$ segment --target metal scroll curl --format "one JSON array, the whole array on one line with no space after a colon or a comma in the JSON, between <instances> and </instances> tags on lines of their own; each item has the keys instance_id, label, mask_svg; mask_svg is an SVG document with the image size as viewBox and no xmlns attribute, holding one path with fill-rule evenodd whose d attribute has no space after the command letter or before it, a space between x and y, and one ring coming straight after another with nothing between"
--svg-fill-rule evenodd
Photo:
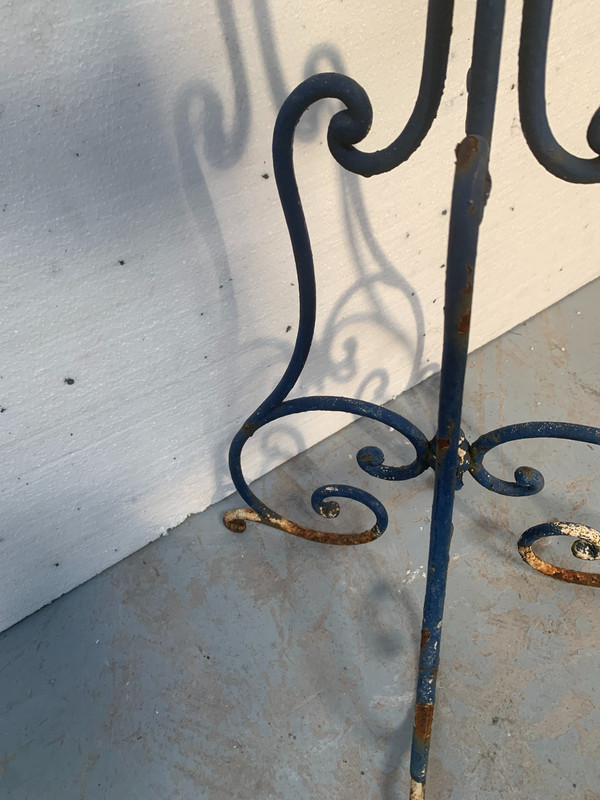
<instances>
[{"instance_id":1,"label":"metal scroll curl","mask_svg":"<svg viewBox=\"0 0 600 800\"><path fill-rule=\"evenodd\" d=\"M546 113L545 84L547 52L553 0L524 0L519 59L519 106L521 125L529 147L539 163L555 176L569 182L589 184L600 182L600 157L587 159L574 156L563 148L556 140L551 130ZM600 156L600 107L593 116L587 130L587 142L592 151Z\"/></svg>"},{"instance_id":2,"label":"metal scroll curl","mask_svg":"<svg viewBox=\"0 0 600 800\"><path fill-rule=\"evenodd\" d=\"M600 428L557 422L530 422L507 426L490 432L478 438L469 449L470 457L469 471L478 483L494 492L508 496L524 496L538 493L544 487L544 478L539 471L531 467L519 467L515 472L515 483L492 476L483 465L483 459L489 451L507 442L533 438L555 438L600 445ZM557 579L581 585L600 586L600 575L556 566L545 561L533 552L533 544L538 540L553 536L570 536L576 539L571 549L574 556L580 559L592 561L600 560L600 533L591 527L574 523L542 523L529 529L519 539L518 546L522 559L539 571Z\"/></svg>"},{"instance_id":3,"label":"metal scroll curl","mask_svg":"<svg viewBox=\"0 0 600 800\"><path fill-rule=\"evenodd\" d=\"M358 464L364 471L374 474L373 469L385 469L389 471L386 477L392 480L406 480L421 474L430 464L430 447L426 436L415 426L402 416L378 405L350 398L331 396L315 396L295 399L283 402L260 421L246 423L233 440L230 452L230 470L237 490L251 508L227 511L223 521L229 529L235 532L245 531L246 521L260 522L296 536L320 543L340 545L354 545L368 543L380 537L388 526L388 514L382 503L368 492L360 488L341 484L331 484L320 487L313 492L311 503L315 512L326 518L336 518L340 511L339 503L333 498L344 498L356 501L367 507L375 514L376 522L371 528L359 533L346 534L316 530L302 526L282 516L265 505L250 489L243 476L241 468L241 454L243 448L251 436L265 424L292 414L314 411L325 411L330 410L349 413L378 421L403 434L415 448L415 458L410 464L400 467L383 466L383 454L376 448L363 448L357 455Z\"/></svg>"},{"instance_id":4,"label":"metal scroll curl","mask_svg":"<svg viewBox=\"0 0 600 800\"><path fill-rule=\"evenodd\" d=\"M483 459L492 449L512 441L541 438L554 438L600 445L600 428L569 423L545 421L514 424L496 429L479 437L469 448L470 461L469 472L479 484L496 493L508 496L526 496L539 493L544 488L544 478L539 471L531 467L519 467L515 472L515 483L495 477L484 468Z\"/></svg>"},{"instance_id":5,"label":"metal scroll curl","mask_svg":"<svg viewBox=\"0 0 600 800\"><path fill-rule=\"evenodd\" d=\"M580 559L592 561L600 560L600 532L588 526L572 523L558 523L544 523L528 529L520 538L518 544L519 551L524 561L542 573L560 580L581 585L600 587L600 573L592 573L564 568L548 563L534 553L532 545L537 541L548 537L559 536L568 536L576 539L571 548L573 555Z\"/></svg>"}]
</instances>

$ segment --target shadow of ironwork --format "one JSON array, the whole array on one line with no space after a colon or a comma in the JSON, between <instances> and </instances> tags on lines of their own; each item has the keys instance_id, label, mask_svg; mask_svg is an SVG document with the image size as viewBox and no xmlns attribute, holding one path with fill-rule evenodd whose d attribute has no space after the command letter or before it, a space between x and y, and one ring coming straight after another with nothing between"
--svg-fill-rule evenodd
<instances>
[{"instance_id":1,"label":"shadow of ironwork","mask_svg":"<svg viewBox=\"0 0 600 800\"><path fill-rule=\"evenodd\" d=\"M226 114L221 94L210 82L200 80L184 85L176 100L173 114L182 185L202 240L207 247L213 270L212 280L222 287L222 302L218 309L219 323L234 343L240 368L232 370L241 376L249 355L257 373L288 363L292 345L289 337L264 336L239 342L239 298L236 293L233 269L219 216L213 202L204 164L220 170L232 169L239 162L245 152L252 123L251 87L245 66L233 5L229 0L217 0L216 5L223 29L228 63L234 94L229 127L225 124ZM391 333L403 351L414 354L408 385L417 382L436 369L437 365L423 366L424 321L422 309L414 288L401 275L379 244L372 227L358 177L341 170L339 189L344 226L356 274L349 287L342 293L323 324L322 333L314 342L311 362L319 365L302 384L302 393L311 394L323 388L325 375L332 376L347 394L360 396L369 386L375 403L389 400L390 375L384 367L377 366L365 375L360 375L360 343L354 332L362 323ZM254 0L255 25L267 80L275 107L279 106L289 91L278 52L268 3L264 0ZM309 109L298 128L298 137L307 142L315 141L323 132L337 104L327 99ZM344 63L334 46L324 43L309 52L304 65L304 78L328 68L343 73ZM215 447L216 481L213 500L232 488L224 456L230 431L224 430L221 447ZM386 309L378 293L394 292L400 292L413 320L395 319ZM307 447L301 435L290 426L279 423L278 429L284 437L296 441L299 451ZM275 437L261 452L262 463L257 472L272 469ZM347 313L351 305L360 307L360 313ZM354 389L346 388L354 379L358 383ZM221 425L226 429L226 416Z\"/></svg>"}]
</instances>

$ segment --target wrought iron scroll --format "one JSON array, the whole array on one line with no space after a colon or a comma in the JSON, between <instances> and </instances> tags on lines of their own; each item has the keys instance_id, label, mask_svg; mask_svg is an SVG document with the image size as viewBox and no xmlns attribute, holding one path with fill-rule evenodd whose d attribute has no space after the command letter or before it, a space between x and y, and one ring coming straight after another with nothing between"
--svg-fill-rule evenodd
<instances>
[{"instance_id":1,"label":"wrought iron scroll","mask_svg":"<svg viewBox=\"0 0 600 800\"><path fill-rule=\"evenodd\" d=\"M467 81L466 136L456 148L456 165L449 228L445 291L444 332L437 432L431 441L406 418L381 406L358 399L334 396L317 396L286 399L302 373L312 343L316 314L316 286L311 246L294 171L293 150L295 128L308 107L323 98L336 98L346 106L329 121L327 145L341 167L365 177L390 171L409 158L420 145L434 121L442 96L448 59L454 1L429 0L422 75L415 107L403 131L385 150L367 153L355 147L367 136L373 119L370 100L360 85L348 77L335 73L315 75L304 81L284 100L272 135L274 172L295 259L299 291L299 326L292 357L279 383L244 423L230 445L229 465L235 487L248 507L226 512L224 522L230 530L241 533L252 520L313 541L338 545L366 544L383 535L388 523L388 512L377 498L361 488L344 484L325 484L314 491L311 500L314 511L325 519L339 515L339 498L354 500L370 509L376 518L371 528L361 532L334 533L303 527L268 507L251 490L241 470L242 449L257 430L277 419L310 411L338 411L378 421L402 434L416 450L413 462L402 466L389 465L379 447L364 447L357 454L358 465L369 475L392 481L408 480L431 468L436 472L411 759L411 800L424 798L430 738L432 727L455 493L468 472L482 487L507 496L526 496L541 492L545 480L537 469L521 466L514 471L514 482L495 477L484 467L484 458L492 449L512 441L548 437L600 445L600 428L552 421L514 424L486 433L470 445L460 428L479 227L491 186L488 169L506 0L478 0L471 66ZM563 180L582 183L600 183L600 156L584 160L565 151L553 137L545 112L545 75L552 0L524 0L519 59L519 94L521 125L532 153L547 170ZM537 540L555 536L574 537L573 555L584 560L600 560L600 532L575 523L548 523L532 527L522 535L517 545L523 559L542 573L580 585L600 586L600 574L561 568L543 561L532 549ZM591 149L600 155L600 108L593 116L586 135Z\"/></svg>"}]
</instances>

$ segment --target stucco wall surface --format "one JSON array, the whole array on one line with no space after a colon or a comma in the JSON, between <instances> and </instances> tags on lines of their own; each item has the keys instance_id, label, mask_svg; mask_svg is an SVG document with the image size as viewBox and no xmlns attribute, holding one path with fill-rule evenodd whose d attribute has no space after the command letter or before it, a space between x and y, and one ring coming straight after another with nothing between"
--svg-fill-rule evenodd
<instances>
[{"instance_id":1,"label":"stucco wall surface","mask_svg":"<svg viewBox=\"0 0 600 800\"><path fill-rule=\"evenodd\" d=\"M343 71L358 80L371 96L376 119L364 149L379 149L395 137L410 114L418 86L426 4L420 0L361 2L228 1L26 0L0 3L0 220L2 224L0 418L0 629L11 624L233 491L226 467L227 445L240 423L266 395L286 366L297 329L296 277L270 163L270 139L277 108L294 85L314 71ZM342 173L326 150L326 123L337 104L327 101L299 127L296 160L318 272L319 314L314 350L296 393L339 393L384 402L439 368L445 248L455 144L462 138L474 3L458 0L446 93L432 132L412 159L392 174L366 180ZM599 275L599 187L565 185L544 172L529 153L519 128L516 83L519 2L509 4L492 158L493 189L482 229L472 342L475 348ZM598 101L600 15L593 0L557 4L550 51L548 103L551 122L562 145L586 156L585 130ZM245 460L248 476L256 477L350 421L340 415L312 414L261 434Z\"/></svg>"}]
</instances>

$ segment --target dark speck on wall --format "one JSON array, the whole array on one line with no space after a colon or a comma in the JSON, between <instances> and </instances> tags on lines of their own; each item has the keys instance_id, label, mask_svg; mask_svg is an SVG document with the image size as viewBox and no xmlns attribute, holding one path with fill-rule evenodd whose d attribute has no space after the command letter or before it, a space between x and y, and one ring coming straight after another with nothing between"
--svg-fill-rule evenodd
<instances>
[{"instance_id":1,"label":"dark speck on wall","mask_svg":"<svg viewBox=\"0 0 600 800\"><path fill-rule=\"evenodd\" d=\"M68 378L64 378L64 383L68 385L72 385L76 382L75 381L73 378L67 377Z\"/></svg>"},{"instance_id":2,"label":"dark speck on wall","mask_svg":"<svg viewBox=\"0 0 600 800\"><path fill-rule=\"evenodd\" d=\"M122 267L125 263L125 261L121 259L121 260L118 261L118 262Z\"/></svg>"},{"instance_id":3,"label":"dark speck on wall","mask_svg":"<svg viewBox=\"0 0 600 800\"><path fill-rule=\"evenodd\" d=\"M448 209L443 209L445 210L442 210L441 214L443 215L447 215L448 211Z\"/></svg>"},{"instance_id":4,"label":"dark speck on wall","mask_svg":"<svg viewBox=\"0 0 600 800\"><path fill-rule=\"evenodd\" d=\"M0 413L4 413L7 410L6 407L0 407Z\"/></svg>"},{"instance_id":5,"label":"dark speck on wall","mask_svg":"<svg viewBox=\"0 0 600 800\"><path fill-rule=\"evenodd\" d=\"M263 173L262 176L264 180L265 178L265 180L269 178L269 174L267 173Z\"/></svg>"},{"instance_id":6,"label":"dark speck on wall","mask_svg":"<svg viewBox=\"0 0 600 800\"><path fill-rule=\"evenodd\" d=\"M286 333L290 331L291 330L291 326L289 324L286 328Z\"/></svg>"}]
</instances>

